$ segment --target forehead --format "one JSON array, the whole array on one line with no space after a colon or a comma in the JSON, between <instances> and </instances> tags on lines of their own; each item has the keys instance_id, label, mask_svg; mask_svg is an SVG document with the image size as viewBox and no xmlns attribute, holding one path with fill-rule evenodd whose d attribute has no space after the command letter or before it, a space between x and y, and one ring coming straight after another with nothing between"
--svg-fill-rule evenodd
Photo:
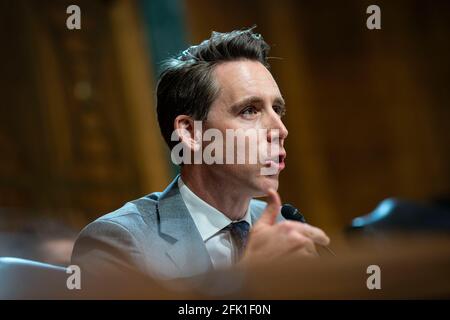
<instances>
[{"instance_id":1,"label":"forehead","mask_svg":"<svg viewBox=\"0 0 450 320\"><path fill-rule=\"evenodd\" d=\"M215 80L220 89L219 95L216 101L219 103L232 104L247 97L256 96L264 100L268 100L272 101L281 96L278 86L271 74L264 65L257 61L243 60L220 63L220 64L215 67L214 72Z\"/></svg>"}]
</instances>

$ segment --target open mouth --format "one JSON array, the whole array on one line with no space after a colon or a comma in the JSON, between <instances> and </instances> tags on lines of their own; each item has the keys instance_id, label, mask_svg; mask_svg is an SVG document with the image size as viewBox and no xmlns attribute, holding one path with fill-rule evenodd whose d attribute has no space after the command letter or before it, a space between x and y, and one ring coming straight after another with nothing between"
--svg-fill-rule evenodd
<instances>
[{"instance_id":1,"label":"open mouth","mask_svg":"<svg viewBox=\"0 0 450 320\"><path fill-rule=\"evenodd\" d=\"M279 172L285 168L285 164L286 154L284 153L282 153L277 156L279 157L274 157L267 160L266 159L265 165L268 167L272 167L272 166L277 168Z\"/></svg>"},{"instance_id":2,"label":"open mouth","mask_svg":"<svg viewBox=\"0 0 450 320\"><path fill-rule=\"evenodd\" d=\"M279 171L283 170L285 167L285 161L286 155L284 154L280 154L278 158L278 161Z\"/></svg>"}]
</instances>

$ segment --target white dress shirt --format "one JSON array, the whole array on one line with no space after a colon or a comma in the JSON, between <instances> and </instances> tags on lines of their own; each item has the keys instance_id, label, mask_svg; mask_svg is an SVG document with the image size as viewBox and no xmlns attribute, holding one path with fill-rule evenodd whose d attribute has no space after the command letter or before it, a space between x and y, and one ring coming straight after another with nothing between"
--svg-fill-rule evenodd
<instances>
[{"instance_id":1,"label":"white dress shirt","mask_svg":"<svg viewBox=\"0 0 450 320\"><path fill-rule=\"evenodd\" d=\"M204 242L211 259L214 269L231 266L236 260L237 256L237 249L231 237L229 230L222 230L234 221L230 219L217 209L207 203L199 197L186 186L180 177L178 180L178 186L182 197ZM244 218L238 221L247 221L251 227L251 220L250 209L248 208Z\"/></svg>"}]
</instances>

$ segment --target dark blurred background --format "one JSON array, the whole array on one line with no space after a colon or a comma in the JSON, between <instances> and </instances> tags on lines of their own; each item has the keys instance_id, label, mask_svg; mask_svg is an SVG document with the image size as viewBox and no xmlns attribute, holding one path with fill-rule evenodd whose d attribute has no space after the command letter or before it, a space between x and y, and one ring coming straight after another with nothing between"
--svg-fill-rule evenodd
<instances>
[{"instance_id":1,"label":"dark blurred background","mask_svg":"<svg viewBox=\"0 0 450 320\"><path fill-rule=\"evenodd\" d=\"M281 1L157 0L100 0L68 1L0 0L0 232L3 236L0 246L0 255L16 255L31 258L40 256L21 253L27 245L34 246L29 252L42 252L35 248L38 239L54 239L61 253L58 260L46 257L49 262L67 261L75 235L88 222L121 206L124 202L164 188L176 173L159 133L154 110L154 87L161 60L207 38L213 30L224 32L255 25L272 48L272 71L287 102L288 111L285 120L289 130L287 168L281 175L281 195L284 202L291 202L301 209L309 221L329 232L340 232L353 218L370 212L385 198L394 197L423 202L449 198L450 190L450 61L450 1ZM380 5L382 30L366 29L366 8L372 4ZM82 30L68 30L66 7L76 3L81 9ZM31 236L32 242L14 238L10 234Z\"/></svg>"}]
</instances>

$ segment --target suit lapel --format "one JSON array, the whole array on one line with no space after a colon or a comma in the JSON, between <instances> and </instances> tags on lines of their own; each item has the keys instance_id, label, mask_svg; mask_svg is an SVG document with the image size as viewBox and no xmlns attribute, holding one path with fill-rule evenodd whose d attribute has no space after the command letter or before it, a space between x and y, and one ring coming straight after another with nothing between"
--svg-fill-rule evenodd
<instances>
[{"instance_id":1,"label":"suit lapel","mask_svg":"<svg viewBox=\"0 0 450 320\"><path fill-rule=\"evenodd\" d=\"M173 181L160 196L158 203L158 212L160 220L160 233L170 237L168 240L169 246L166 253L179 269L182 276L191 276L205 272L212 268L211 260L204 243L184 202L178 188L178 181L179 175Z\"/></svg>"}]
</instances>

